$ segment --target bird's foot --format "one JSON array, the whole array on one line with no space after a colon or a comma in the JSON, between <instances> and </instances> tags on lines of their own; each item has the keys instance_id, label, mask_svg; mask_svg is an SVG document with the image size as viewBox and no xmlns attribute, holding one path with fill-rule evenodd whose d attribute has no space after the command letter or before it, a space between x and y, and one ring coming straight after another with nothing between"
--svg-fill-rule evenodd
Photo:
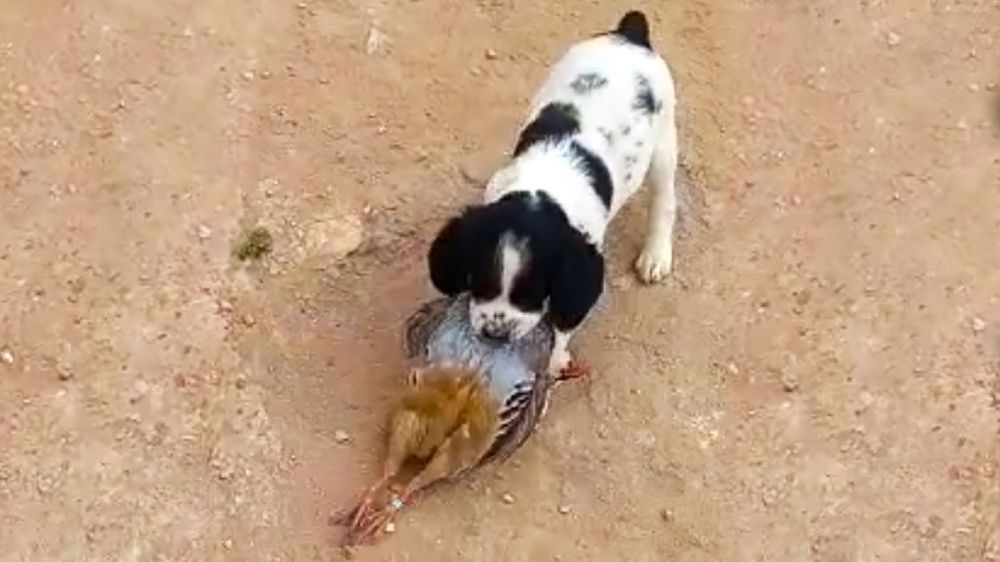
<instances>
[{"instance_id":1,"label":"bird's foot","mask_svg":"<svg viewBox=\"0 0 1000 562\"><path fill-rule=\"evenodd\" d=\"M377 536L382 532L386 531L392 522L395 512L385 508L378 510L370 511L362 521L357 525L350 528L342 541L342 546L355 546L365 544L373 544Z\"/></svg>"},{"instance_id":2,"label":"bird's foot","mask_svg":"<svg viewBox=\"0 0 1000 562\"><path fill-rule=\"evenodd\" d=\"M369 510L349 528L342 542L342 546L354 546L364 544L373 544L377 536L383 532L391 532L394 528L394 516L405 504L399 496L394 496L386 506L377 510Z\"/></svg>"},{"instance_id":3,"label":"bird's foot","mask_svg":"<svg viewBox=\"0 0 1000 562\"><path fill-rule=\"evenodd\" d=\"M343 526L352 528L360 524L368 515L374 502L374 497L378 490L377 486L366 490L357 503L353 508L338 513L333 516L331 520L334 525Z\"/></svg>"}]
</instances>

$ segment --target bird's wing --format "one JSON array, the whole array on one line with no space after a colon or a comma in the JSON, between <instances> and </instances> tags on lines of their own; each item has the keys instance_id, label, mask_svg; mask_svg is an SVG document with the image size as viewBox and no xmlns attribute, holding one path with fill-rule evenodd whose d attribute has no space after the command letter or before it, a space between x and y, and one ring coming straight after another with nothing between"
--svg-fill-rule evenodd
<instances>
[{"instance_id":1,"label":"bird's wing","mask_svg":"<svg viewBox=\"0 0 1000 562\"><path fill-rule=\"evenodd\" d=\"M542 375L536 375L535 379L518 384L513 392L508 395L500 412L500 425L490 448L480 461L480 464L504 460L522 445L535 429L547 405L550 390L552 385L549 377Z\"/></svg>"},{"instance_id":2,"label":"bird's wing","mask_svg":"<svg viewBox=\"0 0 1000 562\"><path fill-rule=\"evenodd\" d=\"M548 368L549 361L551 357L554 343L554 335L552 327L547 322L543 321L524 337L514 342L516 351L527 368L537 373L544 373Z\"/></svg>"},{"instance_id":3,"label":"bird's wing","mask_svg":"<svg viewBox=\"0 0 1000 562\"><path fill-rule=\"evenodd\" d=\"M441 323L445 317L452 302L450 298L440 298L425 303L407 319L404 326L403 341L404 354L408 361L422 361L426 355L426 347L432 333Z\"/></svg>"}]
</instances>

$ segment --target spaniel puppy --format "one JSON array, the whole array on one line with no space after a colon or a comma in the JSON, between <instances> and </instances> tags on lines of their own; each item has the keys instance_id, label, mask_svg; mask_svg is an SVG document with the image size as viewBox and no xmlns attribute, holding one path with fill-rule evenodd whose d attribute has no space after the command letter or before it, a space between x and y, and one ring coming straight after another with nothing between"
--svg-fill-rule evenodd
<instances>
[{"instance_id":1,"label":"spaniel puppy","mask_svg":"<svg viewBox=\"0 0 1000 562\"><path fill-rule=\"evenodd\" d=\"M428 258L431 281L446 296L471 292L470 315L474 329L484 337L508 340L522 337L545 317L556 330L556 342L550 369L555 374L570 367L569 341L603 292L605 272L603 244L608 223L647 178L653 190L647 236L634 266L640 279L648 284L660 281L671 271L672 235L676 215L675 176L677 157L674 84L666 62L651 47L647 20L641 12L628 12L615 30L575 44L557 63L531 105L529 117L519 135L511 160L489 180L482 205L470 207L443 227L432 244Z\"/></svg>"}]
</instances>

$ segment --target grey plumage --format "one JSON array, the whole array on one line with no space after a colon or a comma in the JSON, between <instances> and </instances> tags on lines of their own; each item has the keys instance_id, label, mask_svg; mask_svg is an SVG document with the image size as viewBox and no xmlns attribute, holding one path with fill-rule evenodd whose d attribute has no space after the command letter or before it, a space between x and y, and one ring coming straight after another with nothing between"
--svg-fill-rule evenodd
<instances>
[{"instance_id":1,"label":"grey plumage","mask_svg":"<svg viewBox=\"0 0 1000 562\"><path fill-rule=\"evenodd\" d=\"M442 298L424 304L406 321L404 333L404 351L412 369L418 370L429 365L457 365L471 367L484 377L491 396L496 399L500 413L500 426L489 450L479 464L506 458L518 448L532 432L545 410L554 380L547 370L555 336L550 326L543 321L527 335L512 342L497 342L480 338L474 331L469 320L469 301L466 295L454 299Z\"/></svg>"},{"instance_id":2,"label":"grey plumage","mask_svg":"<svg viewBox=\"0 0 1000 562\"><path fill-rule=\"evenodd\" d=\"M553 383L575 375L549 376L548 366L555 338L552 328L544 322L527 335L512 342L485 341L476 334L469 320L469 296L452 299L439 299L426 303L407 319L403 335L404 354L410 365L409 376L400 403L391 413L387 435L387 450L381 478L366 490L355 507L337 517L335 521L348 527L343 544L350 546L371 541L418 492L439 481L458 477L484 463L508 457L530 436L544 412ZM415 472L401 474L408 460L419 463ZM378 496L389 491L389 499L377 508Z\"/></svg>"}]
</instances>

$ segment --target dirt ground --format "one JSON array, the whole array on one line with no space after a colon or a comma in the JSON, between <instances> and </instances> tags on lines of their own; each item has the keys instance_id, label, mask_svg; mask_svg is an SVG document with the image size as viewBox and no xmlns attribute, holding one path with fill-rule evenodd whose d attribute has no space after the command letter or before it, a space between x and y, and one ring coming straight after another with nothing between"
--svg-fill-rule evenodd
<instances>
[{"instance_id":1,"label":"dirt ground","mask_svg":"<svg viewBox=\"0 0 1000 562\"><path fill-rule=\"evenodd\" d=\"M428 240L447 215L477 198L483 180L511 146L526 105L552 60L571 42L612 25L628 6L610 2L482 0L169 0L161 2L0 0L0 561L299 561L340 559L329 513L348 504L377 473L382 421L400 376L399 324L430 291L423 264ZM678 84L686 202L672 280L660 287L641 287L628 270L642 237L644 205L632 203L612 228L610 293L577 342L578 354L596 369L591 381L561 388L541 430L511 461L429 495L401 517L396 534L356 555L361 561L999 561L1000 537L1000 136L994 119L1000 103L1000 5L994 0L904 1L678 0L644 5ZM274 233L274 252L259 264L243 265L232 254L240 235L259 224Z\"/></svg>"}]
</instances>

